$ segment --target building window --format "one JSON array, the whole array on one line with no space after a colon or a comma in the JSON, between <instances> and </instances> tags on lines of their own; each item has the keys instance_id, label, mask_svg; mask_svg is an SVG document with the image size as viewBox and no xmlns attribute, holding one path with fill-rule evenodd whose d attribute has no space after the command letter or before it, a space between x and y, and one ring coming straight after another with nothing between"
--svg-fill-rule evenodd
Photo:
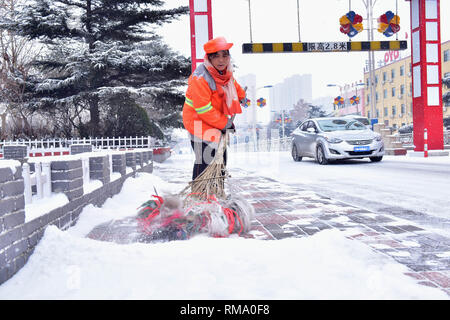
<instances>
[{"instance_id":1,"label":"building window","mask_svg":"<svg viewBox=\"0 0 450 320\"><path fill-rule=\"evenodd\" d=\"M378 75L376 75L375 78L375 85L379 84L378 83Z\"/></svg>"},{"instance_id":2,"label":"building window","mask_svg":"<svg viewBox=\"0 0 450 320\"><path fill-rule=\"evenodd\" d=\"M384 115L385 117L388 116L388 107L384 107Z\"/></svg>"},{"instance_id":3,"label":"building window","mask_svg":"<svg viewBox=\"0 0 450 320\"><path fill-rule=\"evenodd\" d=\"M391 69L391 79L394 79L395 77L395 69Z\"/></svg>"},{"instance_id":4,"label":"building window","mask_svg":"<svg viewBox=\"0 0 450 320\"><path fill-rule=\"evenodd\" d=\"M380 110L376 109L376 117L379 118L380 116L379 111Z\"/></svg>"},{"instance_id":5,"label":"building window","mask_svg":"<svg viewBox=\"0 0 450 320\"><path fill-rule=\"evenodd\" d=\"M380 101L379 100L379 96L378 92L374 93L376 94L375 98L376 96L376 102Z\"/></svg>"},{"instance_id":6,"label":"building window","mask_svg":"<svg viewBox=\"0 0 450 320\"><path fill-rule=\"evenodd\" d=\"M367 103L370 103L370 95L367 95Z\"/></svg>"},{"instance_id":7,"label":"building window","mask_svg":"<svg viewBox=\"0 0 450 320\"><path fill-rule=\"evenodd\" d=\"M386 72L383 72L383 81L384 83L387 79L387 75Z\"/></svg>"},{"instance_id":8,"label":"building window","mask_svg":"<svg viewBox=\"0 0 450 320\"><path fill-rule=\"evenodd\" d=\"M450 50L445 50L444 53L444 62L446 62L450 60Z\"/></svg>"},{"instance_id":9,"label":"building window","mask_svg":"<svg viewBox=\"0 0 450 320\"><path fill-rule=\"evenodd\" d=\"M405 89L405 86L402 84L400 87L400 94L403 95L404 95L405 91L404 93Z\"/></svg>"},{"instance_id":10,"label":"building window","mask_svg":"<svg viewBox=\"0 0 450 320\"><path fill-rule=\"evenodd\" d=\"M383 98L386 99L387 97L387 89L384 89L383 92Z\"/></svg>"},{"instance_id":11,"label":"building window","mask_svg":"<svg viewBox=\"0 0 450 320\"><path fill-rule=\"evenodd\" d=\"M392 116L395 116L396 114L396 106L392 106Z\"/></svg>"},{"instance_id":12,"label":"building window","mask_svg":"<svg viewBox=\"0 0 450 320\"><path fill-rule=\"evenodd\" d=\"M396 90L395 89L397 88L393 87L391 89L391 93L392 97L395 97L395 94Z\"/></svg>"},{"instance_id":13,"label":"building window","mask_svg":"<svg viewBox=\"0 0 450 320\"><path fill-rule=\"evenodd\" d=\"M400 76L404 76L404 66L400 66Z\"/></svg>"},{"instance_id":14,"label":"building window","mask_svg":"<svg viewBox=\"0 0 450 320\"><path fill-rule=\"evenodd\" d=\"M401 114L405 114L406 113L406 109L405 104L401 104Z\"/></svg>"}]
</instances>

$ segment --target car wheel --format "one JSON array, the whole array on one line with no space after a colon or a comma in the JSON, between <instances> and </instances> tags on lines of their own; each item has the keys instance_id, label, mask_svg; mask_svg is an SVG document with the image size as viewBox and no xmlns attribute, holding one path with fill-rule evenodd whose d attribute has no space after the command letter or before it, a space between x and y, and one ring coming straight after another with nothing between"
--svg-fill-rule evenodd
<instances>
[{"instance_id":1,"label":"car wheel","mask_svg":"<svg viewBox=\"0 0 450 320\"><path fill-rule=\"evenodd\" d=\"M383 156L379 156L377 157L370 157L370 160L373 162L380 162L382 160Z\"/></svg>"},{"instance_id":2,"label":"car wheel","mask_svg":"<svg viewBox=\"0 0 450 320\"><path fill-rule=\"evenodd\" d=\"M316 154L316 158L318 163L322 165L327 165L329 162L330 161L326 158L324 150L322 145L320 145L317 147Z\"/></svg>"},{"instance_id":3,"label":"car wheel","mask_svg":"<svg viewBox=\"0 0 450 320\"><path fill-rule=\"evenodd\" d=\"M291 152L293 160L297 162L302 160L302 158L303 157L299 156L297 148L295 144L293 144L292 148L292 152Z\"/></svg>"}]
</instances>

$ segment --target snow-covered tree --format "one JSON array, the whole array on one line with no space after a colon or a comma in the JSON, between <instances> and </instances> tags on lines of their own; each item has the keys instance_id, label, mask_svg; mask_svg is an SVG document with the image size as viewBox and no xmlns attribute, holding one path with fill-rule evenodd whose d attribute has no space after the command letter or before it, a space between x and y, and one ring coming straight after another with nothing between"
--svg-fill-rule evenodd
<instances>
[{"instance_id":1,"label":"snow-covered tree","mask_svg":"<svg viewBox=\"0 0 450 320\"><path fill-rule=\"evenodd\" d=\"M67 108L75 105L84 107L89 112L88 123L80 124L86 128L85 134L93 136L101 135L108 114L101 110L104 101L111 101L125 93L136 102L150 110L151 122L172 126L180 126L180 113L183 100L182 94L177 88L185 83L190 71L190 60L175 53L165 44L152 28L169 22L188 12L187 6L163 10L164 1L151 0L34 0L29 2L20 10L20 22L9 26L31 39L38 39L47 45L48 54L35 63L45 74L39 78L35 77L29 81L29 104L47 111Z\"/></svg>"},{"instance_id":2,"label":"snow-covered tree","mask_svg":"<svg viewBox=\"0 0 450 320\"><path fill-rule=\"evenodd\" d=\"M0 25L0 103L5 106L4 111L1 115L2 118L3 138L7 136L6 129L6 116L9 115L11 133L15 133L20 132L32 135L30 121L33 111L25 107L24 103L24 98L26 86L26 82L33 70L31 62L35 59L38 53L37 50L31 50L33 46L33 42L16 34L15 30L7 30ZM0 0L0 21L6 20L12 22L18 21L17 8L25 0Z\"/></svg>"}]
</instances>

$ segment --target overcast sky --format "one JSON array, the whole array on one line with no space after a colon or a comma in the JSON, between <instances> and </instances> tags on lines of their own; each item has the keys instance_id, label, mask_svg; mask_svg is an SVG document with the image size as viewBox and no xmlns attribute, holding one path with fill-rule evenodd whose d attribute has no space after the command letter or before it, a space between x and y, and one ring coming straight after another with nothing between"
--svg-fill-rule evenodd
<instances>
[{"instance_id":1,"label":"overcast sky","mask_svg":"<svg viewBox=\"0 0 450 320\"><path fill-rule=\"evenodd\" d=\"M294 74L312 74L313 84L313 98L338 95L340 89L326 86L329 82L342 85L363 79L363 71L367 57L367 52L361 53L354 52L344 53L285 53L263 54L242 54L242 43L250 43L249 12L248 0L212 0L213 26L214 37L223 36L235 45L231 48L231 55L238 68L235 72L236 78L253 72L257 78L257 86L273 85ZM253 42L299 42L297 12L297 0L251 0L252 34ZM302 42L348 41L348 37L339 31L339 18L349 11L349 0L299 0L300 12L300 38ZM162 28L162 33L170 47L190 57L190 34L189 15ZM404 40L407 32L409 41L410 27L409 1L398 0L398 12L401 29L398 35L398 40ZM450 40L450 0L441 0L441 41ZM377 0L374 7L375 18L389 10L396 12L396 0ZM366 10L362 0L351 0L351 9L366 19ZM189 0L166 0L168 6L189 5ZM388 38L375 30L374 34L375 40L395 40L395 35ZM367 31L365 30L352 39L356 41L367 41ZM375 52L375 60L384 59L385 52ZM400 53L402 58L410 55L409 42L408 49ZM366 28L367 22L363 21Z\"/></svg>"}]
</instances>

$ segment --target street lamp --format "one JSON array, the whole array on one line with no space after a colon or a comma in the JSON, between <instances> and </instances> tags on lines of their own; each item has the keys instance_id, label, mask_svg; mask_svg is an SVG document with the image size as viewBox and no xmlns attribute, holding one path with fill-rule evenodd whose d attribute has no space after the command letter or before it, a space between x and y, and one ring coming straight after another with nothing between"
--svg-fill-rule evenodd
<instances>
[{"instance_id":1,"label":"street lamp","mask_svg":"<svg viewBox=\"0 0 450 320\"><path fill-rule=\"evenodd\" d=\"M345 85L344 87L340 85L334 84L327 84L327 87L339 87L340 91L340 95L343 96L343 88L345 88ZM335 116L339 114L338 113L336 109Z\"/></svg>"},{"instance_id":2,"label":"street lamp","mask_svg":"<svg viewBox=\"0 0 450 320\"><path fill-rule=\"evenodd\" d=\"M355 94L357 98L358 96L358 86L364 86L365 84L361 82L360 83L356 83L351 86L354 86L355 88ZM359 102L361 99L357 102L356 111L359 116L359 109L358 111Z\"/></svg>"},{"instance_id":3,"label":"street lamp","mask_svg":"<svg viewBox=\"0 0 450 320\"><path fill-rule=\"evenodd\" d=\"M254 95L251 100L252 100L252 106L253 104L252 113L252 136L253 134L255 149L256 147L257 140L256 137L257 137L256 132L256 120L257 116L256 111L257 106L256 102L256 98L258 90L265 88L270 88L274 86L272 85L266 85L256 88L254 91Z\"/></svg>"}]
</instances>

